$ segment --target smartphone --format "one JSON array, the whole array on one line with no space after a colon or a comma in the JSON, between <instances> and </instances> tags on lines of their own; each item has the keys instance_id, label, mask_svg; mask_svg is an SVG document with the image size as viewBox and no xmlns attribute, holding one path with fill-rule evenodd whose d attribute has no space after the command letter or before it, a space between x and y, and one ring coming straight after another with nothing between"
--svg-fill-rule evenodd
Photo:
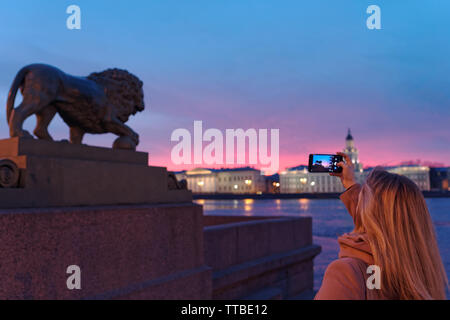
<instances>
[{"instance_id":1,"label":"smartphone","mask_svg":"<svg viewBox=\"0 0 450 320\"><path fill-rule=\"evenodd\" d=\"M336 165L343 161L343 157L339 155L327 154L309 154L309 161L308 170L309 172L338 173L342 172L342 168Z\"/></svg>"}]
</instances>

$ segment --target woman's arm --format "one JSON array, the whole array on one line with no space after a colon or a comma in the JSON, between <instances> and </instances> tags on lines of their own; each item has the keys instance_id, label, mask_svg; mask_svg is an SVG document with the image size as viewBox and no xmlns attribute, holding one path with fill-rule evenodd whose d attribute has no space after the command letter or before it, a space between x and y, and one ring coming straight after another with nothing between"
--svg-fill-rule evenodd
<instances>
[{"instance_id":1,"label":"woman's arm","mask_svg":"<svg viewBox=\"0 0 450 320\"><path fill-rule=\"evenodd\" d=\"M356 209L358 201L358 197L361 190L361 187L356 181L354 173L354 166L351 160L347 154L340 152L336 153L344 158L345 162L341 162L336 165L342 168L342 173L330 173L330 175L339 177L344 187L347 188L345 192L341 194L340 198L353 218L356 226Z\"/></svg>"},{"instance_id":2,"label":"woman's arm","mask_svg":"<svg viewBox=\"0 0 450 320\"><path fill-rule=\"evenodd\" d=\"M361 185L356 183L349 188L343 193L340 196L341 201L343 202L354 221L355 225L357 224L356 221L357 219L356 214L357 216L356 207L357 207L359 194L361 190Z\"/></svg>"}]
</instances>

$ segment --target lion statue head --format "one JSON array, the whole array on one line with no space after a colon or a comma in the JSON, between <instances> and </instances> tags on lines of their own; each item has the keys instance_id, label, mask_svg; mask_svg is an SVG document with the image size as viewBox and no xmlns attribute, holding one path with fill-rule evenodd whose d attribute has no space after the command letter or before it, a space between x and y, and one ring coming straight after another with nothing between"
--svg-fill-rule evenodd
<instances>
[{"instance_id":1,"label":"lion statue head","mask_svg":"<svg viewBox=\"0 0 450 320\"><path fill-rule=\"evenodd\" d=\"M125 70L115 68L113 69L108 69L104 71L90 74L87 78L103 86L109 101L116 106L118 112L117 117L124 123L128 121L129 116L141 112L145 109L143 87L143 82L137 78L137 77Z\"/></svg>"}]
</instances>

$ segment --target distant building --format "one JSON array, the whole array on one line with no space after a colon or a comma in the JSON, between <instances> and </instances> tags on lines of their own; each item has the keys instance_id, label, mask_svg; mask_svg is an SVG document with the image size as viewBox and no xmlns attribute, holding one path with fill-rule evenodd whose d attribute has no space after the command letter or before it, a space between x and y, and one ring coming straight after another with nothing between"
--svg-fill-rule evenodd
<instances>
[{"instance_id":1,"label":"distant building","mask_svg":"<svg viewBox=\"0 0 450 320\"><path fill-rule=\"evenodd\" d=\"M447 190L450 191L450 167L448 167L447 170Z\"/></svg>"},{"instance_id":2,"label":"distant building","mask_svg":"<svg viewBox=\"0 0 450 320\"><path fill-rule=\"evenodd\" d=\"M449 190L450 168L445 167L443 168L430 168L430 189L436 191L445 190L445 191Z\"/></svg>"},{"instance_id":3,"label":"distant building","mask_svg":"<svg viewBox=\"0 0 450 320\"><path fill-rule=\"evenodd\" d=\"M280 193L280 177L278 173L270 176L265 176L266 186L266 192L269 193Z\"/></svg>"},{"instance_id":4,"label":"distant building","mask_svg":"<svg viewBox=\"0 0 450 320\"><path fill-rule=\"evenodd\" d=\"M405 176L414 182L418 186L420 190L425 191L430 191L430 168L425 166L415 165L401 165L403 166L385 167L386 171L397 174Z\"/></svg>"},{"instance_id":5,"label":"distant building","mask_svg":"<svg viewBox=\"0 0 450 320\"><path fill-rule=\"evenodd\" d=\"M215 175L215 171L211 169L197 168L195 169L176 173L177 180L186 180L188 189L195 193L215 193L217 189L216 179Z\"/></svg>"},{"instance_id":6,"label":"distant building","mask_svg":"<svg viewBox=\"0 0 450 320\"><path fill-rule=\"evenodd\" d=\"M283 193L339 193L345 190L338 178L325 173L309 173L307 166L303 165L288 169L280 175L280 192Z\"/></svg>"},{"instance_id":7,"label":"distant building","mask_svg":"<svg viewBox=\"0 0 450 320\"><path fill-rule=\"evenodd\" d=\"M280 193L340 193L346 190L345 189L340 181L338 177L331 176L326 173L312 173L308 172L308 167L304 165L301 165L296 167L290 168L280 174ZM358 151L355 146L353 137L349 128L349 130L345 142L345 147L343 151L345 153L349 156L355 168L355 176L358 181L362 183L363 173L362 164L359 162Z\"/></svg>"},{"instance_id":8,"label":"distant building","mask_svg":"<svg viewBox=\"0 0 450 320\"><path fill-rule=\"evenodd\" d=\"M267 191L265 178L261 173L261 171L248 167L243 168L221 169L210 169L198 168L191 170L176 173L177 179L180 180L185 179L187 182L188 189L194 193L201 194L234 193L232 194L254 194L266 192Z\"/></svg>"},{"instance_id":9,"label":"distant building","mask_svg":"<svg viewBox=\"0 0 450 320\"><path fill-rule=\"evenodd\" d=\"M247 167L246 168L226 169L222 169L217 171L217 183L218 187L217 192L220 193L262 193L266 191L265 177L260 173L262 171Z\"/></svg>"},{"instance_id":10,"label":"distant building","mask_svg":"<svg viewBox=\"0 0 450 320\"><path fill-rule=\"evenodd\" d=\"M300 166L288 169L280 175L280 193L339 193L345 190L338 178L322 173L309 173L306 166ZM400 166L384 167L389 172L406 176L415 183L422 191L426 191L430 190L430 170L431 174L433 188L449 189L449 183L448 179L450 171L450 168L440 168L438 172L428 167L416 165L404 165ZM353 137L349 128L346 140L346 148L342 151L349 156L355 168L355 178L359 183L363 183L373 168L363 170L363 166L359 161L359 154L358 150L355 146Z\"/></svg>"},{"instance_id":11,"label":"distant building","mask_svg":"<svg viewBox=\"0 0 450 320\"><path fill-rule=\"evenodd\" d=\"M450 167L448 167L447 170L447 190L450 191Z\"/></svg>"}]
</instances>

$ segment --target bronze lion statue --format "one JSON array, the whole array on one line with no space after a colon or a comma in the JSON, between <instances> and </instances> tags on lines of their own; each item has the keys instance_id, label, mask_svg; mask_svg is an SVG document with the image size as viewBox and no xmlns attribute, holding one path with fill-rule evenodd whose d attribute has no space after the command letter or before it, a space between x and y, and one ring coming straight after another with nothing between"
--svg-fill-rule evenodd
<instances>
[{"instance_id":1,"label":"bronze lion statue","mask_svg":"<svg viewBox=\"0 0 450 320\"><path fill-rule=\"evenodd\" d=\"M135 149L139 142L139 135L125 124L130 116L144 110L143 83L135 76L124 70L116 69L110 69L84 77L71 76L52 66L41 64L32 64L21 69L16 76L10 90L6 106L8 123L11 137L24 137L32 138L32 135L22 128L24 120L35 113L37 122L34 133L39 139L53 140L48 131L48 126L57 112L70 128L70 142L74 144L81 144L85 133L99 134L104 133L112 133L119 136L113 147ZM19 88L23 97L22 103L14 109L14 102Z\"/></svg>"}]
</instances>

